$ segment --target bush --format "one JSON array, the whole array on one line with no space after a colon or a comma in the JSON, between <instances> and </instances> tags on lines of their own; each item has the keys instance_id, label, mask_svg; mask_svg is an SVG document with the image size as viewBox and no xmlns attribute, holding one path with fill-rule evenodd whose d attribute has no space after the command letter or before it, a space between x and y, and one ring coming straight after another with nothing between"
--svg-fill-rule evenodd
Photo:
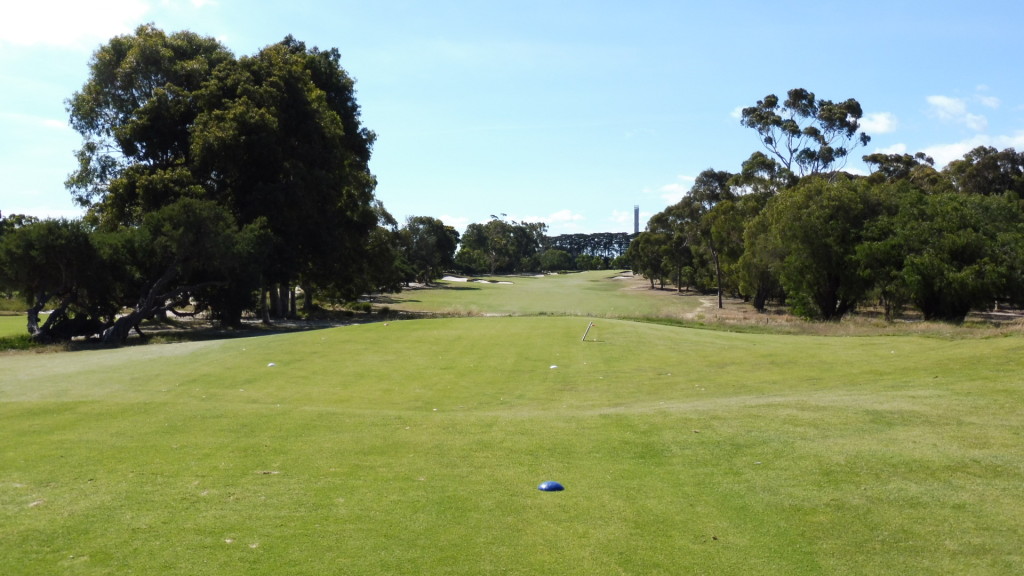
<instances>
[{"instance_id":1,"label":"bush","mask_svg":"<svg viewBox=\"0 0 1024 576\"><path fill-rule=\"evenodd\" d=\"M346 307L351 310L357 312L372 313L372 305L368 302L351 302L346 305Z\"/></svg>"},{"instance_id":2,"label":"bush","mask_svg":"<svg viewBox=\"0 0 1024 576\"><path fill-rule=\"evenodd\" d=\"M0 351L29 350L40 345L32 341L30 336L26 333L26 334L14 336L0 337Z\"/></svg>"}]
</instances>

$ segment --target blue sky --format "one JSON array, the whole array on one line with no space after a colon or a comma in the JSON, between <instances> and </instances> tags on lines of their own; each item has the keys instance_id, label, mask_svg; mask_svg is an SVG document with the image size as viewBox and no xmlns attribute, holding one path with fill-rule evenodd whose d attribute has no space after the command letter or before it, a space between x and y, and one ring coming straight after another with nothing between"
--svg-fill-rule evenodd
<instances>
[{"instance_id":1,"label":"blue sky","mask_svg":"<svg viewBox=\"0 0 1024 576\"><path fill-rule=\"evenodd\" d=\"M364 124L379 135L370 167L378 178L377 196L399 221L416 214L438 217L459 230L499 213L517 221L546 221L550 234L632 231L633 205L641 206L642 221L685 195L696 175L706 168L733 171L760 145L755 132L739 125L738 110L770 94L802 86L831 101L855 97L866 111L862 125L873 141L853 154L925 151L941 166L978 145L1024 150L1024 43L1021 39L1024 3L989 0L913 2L907 1L700 1L464 0L396 1L293 0L286 2L227 0L24 0L5 8L0 37L0 212L72 217L79 214L63 186L81 137L68 127L64 101L85 82L90 54L112 36L131 32L139 23L152 22L166 31L189 30L217 38L237 55L248 55L291 34L311 46L340 49L343 67L355 78ZM859 159L846 166L849 171L867 171Z\"/></svg>"}]
</instances>

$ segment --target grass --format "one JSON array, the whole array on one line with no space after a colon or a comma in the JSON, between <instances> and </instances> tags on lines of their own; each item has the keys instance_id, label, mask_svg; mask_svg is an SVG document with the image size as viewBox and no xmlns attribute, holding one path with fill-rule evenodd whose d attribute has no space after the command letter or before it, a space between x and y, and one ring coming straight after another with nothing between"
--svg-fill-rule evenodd
<instances>
[{"instance_id":1,"label":"grass","mask_svg":"<svg viewBox=\"0 0 1024 576\"><path fill-rule=\"evenodd\" d=\"M1024 460L1021 373L1024 343L1018 336L940 338L903 335L849 338L698 330L604 318L551 315L507 318L473 317L397 321L261 337L47 354L0 355L0 555L9 574L143 574L1015 574L1024 571L1018 536L1024 531ZM552 283L556 293L521 300L578 301L582 309L619 307L619 294L566 296L565 285ZM535 489L544 480L562 481L567 491L548 494ZM434 298L437 291L412 292L415 299ZM596 323L586 342L579 341L590 320ZM553 304L550 314L570 313Z\"/></svg>"},{"instance_id":2,"label":"grass","mask_svg":"<svg viewBox=\"0 0 1024 576\"><path fill-rule=\"evenodd\" d=\"M26 317L24 313L19 314L0 314L0 355L5 351L20 350L28 350L34 348L38 348L38 346L32 343L26 329Z\"/></svg>"},{"instance_id":3,"label":"grass","mask_svg":"<svg viewBox=\"0 0 1024 576\"><path fill-rule=\"evenodd\" d=\"M619 275L617 271L597 271L538 277L531 276L475 278L473 282L439 281L435 289L407 291L380 299L392 309L413 312L437 312L454 315L567 315L620 318L675 316L694 310L700 303L695 299L676 298L671 291L648 291L646 282L629 279L614 279Z\"/></svg>"},{"instance_id":4,"label":"grass","mask_svg":"<svg viewBox=\"0 0 1024 576\"><path fill-rule=\"evenodd\" d=\"M26 327L26 315L23 313L18 315L10 314L11 315L0 314L0 338L16 336L27 334Z\"/></svg>"}]
</instances>

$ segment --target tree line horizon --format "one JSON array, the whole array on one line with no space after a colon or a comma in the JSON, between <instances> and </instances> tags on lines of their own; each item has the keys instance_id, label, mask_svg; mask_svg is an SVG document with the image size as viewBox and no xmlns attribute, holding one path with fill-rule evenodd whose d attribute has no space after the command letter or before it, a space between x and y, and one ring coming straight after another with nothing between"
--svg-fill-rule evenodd
<instances>
[{"instance_id":1,"label":"tree line horizon","mask_svg":"<svg viewBox=\"0 0 1024 576\"><path fill-rule=\"evenodd\" d=\"M961 321L970 310L997 302L1024 305L1024 156L1011 149L978 148L939 171L926 155L865 155L874 172L865 178L841 172L851 151L871 140L860 131L861 105L853 98L833 103L803 89L790 90L784 102L772 94L743 110L741 123L757 132L764 151L752 154L736 173L706 169L679 202L653 216L642 233L567 234L549 237L544 223L507 221L503 214L459 231L430 216L411 216L401 226L374 195L376 180L368 167L376 134L362 125L353 80L341 65L338 49L320 50L290 36L249 56L237 57L216 40L186 31L168 34L149 23L100 47L90 60L88 81L66 101L72 127L83 136L77 167L65 185L86 212L82 219L37 219L16 214L0 219L0 291L18 293L29 306L27 328L33 340L44 342L99 335L105 342L122 343L143 321L169 314L208 312L225 326L238 326L244 313L256 313L265 320L297 314L299 293L304 310L354 300L367 293L399 291L410 282L431 282L451 270L473 275L627 267L657 284L743 298L762 311L769 302L784 303L804 317L835 321L864 303L881 303L891 319L912 305L930 319ZM43 322L40 311L54 310Z\"/></svg>"},{"instance_id":2,"label":"tree line horizon","mask_svg":"<svg viewBox=\"0 0 1024 576\"><path fill-rule=\"evenodd\" d=\"M717 293L720 307L725 294L749 301L761 312L773 301L810 320L837 321L861 306L880 306L890 322L912 308L926 320L961 323L971 311L1024 306L1024 154L1009 148L977 147L938 171L927 154L869 154L861 157L872 169L868 177L842 172L851 151L870 142L870 136L860 132L861 105L854 99L838 102L820 99L806 89L792 89L784 101L772 94L742 110L741 124L758 132L763 150L754 152L735 173L712 169L702 172L684 198L652 217L645 230L631 244L627 256L634 270L652 281Z\"/></svg>"}]
</instances>

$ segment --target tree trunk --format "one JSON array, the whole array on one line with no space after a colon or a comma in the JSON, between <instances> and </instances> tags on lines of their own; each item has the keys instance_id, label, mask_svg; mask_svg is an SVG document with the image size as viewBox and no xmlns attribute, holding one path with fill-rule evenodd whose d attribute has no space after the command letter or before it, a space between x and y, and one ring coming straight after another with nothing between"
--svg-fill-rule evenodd
<instances>
[{"instance_id":1,"label":"tree trunk","mask_svg":"<svg viewBox=\"0 0 1024 576\"><path fill-rule=\"evenodd\" d=\"M72 331L65 334L58 328L67 318L67 309L74 300L74 296L70 294L65 295L56 309L50 314L45 322L40 327L38 314L51 297L44 294L28 312L28 326L31 339L36 342L48 343L60 340L70 340L73 335ZM66 324L64 329L71 329Z\"/></svg>"},{"instance_id":2,"label":"tree trunk","mask_svg":"<svg viewBox=\"0 0 1024 576\"><path fill-rule=\"evenodd\" d=\"M270 288L265 285L261 287L260 296L260 305L262 317L262 321L264 325L270 324L271 319L270 312Z\"/></svg>"},{"instance_id":3,"label":"tree trunk","mask_svg":"<svg viewBox=\"0 0 1024 576\"><path fill-rule=\"evenodd\" d=\"M289 283L281 282L278 287L278 298L277 317L283 319L288 317L289 313Z\"/></svg>"},{"instance_id":4,"label":"tree trunk","mask_svg":"<svg viewBox=\"0 0 1024 576\"><path fill-rule=\"evenodd\" d=\"M138 332L138 324L143 320L142 315L138 310L133 312L116 320L113 325L106 329L101 338L102 342L106 344L123 344L127 339L132 328L136 328ZM139 331L140 336L142 331Z\"/></svg>"},{"instance_id":5,"label":"tree trunk","mask_svg":"<svg viewBox=\"0 0 1024 576\"><path fill-rule=\"evenodd\" d=\"M759 312L765 312L768 298L768 291L762 282L757 288L753 301L753 307Z\"/></svg>"},{"instance_id":6,"label":"tree trunk","mask_svg":"<svg viewBox=\"0 0 1024 576\"><path fill-rule=\"evenodd\" d=\"M40 325L39 314L51 296L44 293L36 294L36 304L27 310L27 331L34 340L40 332Z\"/></svg>"},{"instance_id":7,"label":"tree trunk","mask_svg":"<svg viewBox=\"0 0 1024 576\"><path fill-rule=\"evenodd\" d=\"M723 310L723 297L722 276L718 253L712 248L712 253L716 271L716 276L718 299L718 308Z\"/></svg>"},{"instance_id":8,"label":"tree trunk","mask_svg":"<svg viewBox=\"0 0 1024 576\"><path fill-rule=\"evenodd\" d=\"M302 287L303 297L303 309L307 314L313 312L315 304L314 302L312 289L308 287Z\"/></svg>"}]
</instances>

